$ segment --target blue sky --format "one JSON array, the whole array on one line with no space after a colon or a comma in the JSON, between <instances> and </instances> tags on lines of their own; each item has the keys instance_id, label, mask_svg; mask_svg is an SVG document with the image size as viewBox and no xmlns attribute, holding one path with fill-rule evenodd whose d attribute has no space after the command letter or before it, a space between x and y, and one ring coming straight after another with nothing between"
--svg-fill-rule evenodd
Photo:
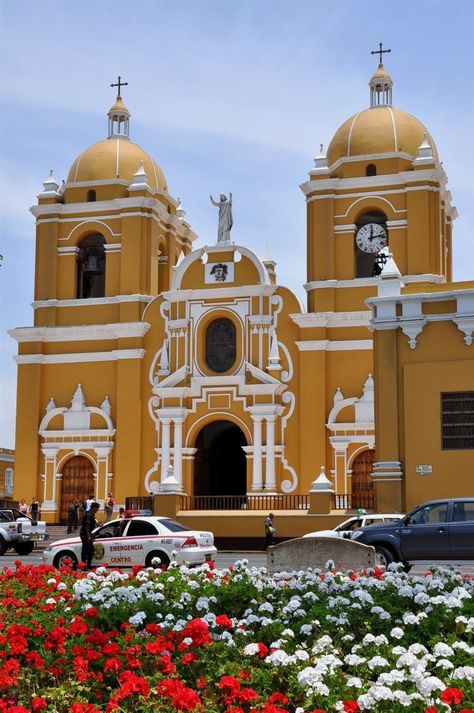
<instances>
[{"instance_id":1,"label":"blue sky","mask_svg":"<svg viewBox=\"0 0 474 713\"><path fill-rule=\"evenodd\" d=\"M394 105L419 117L435 138L459 215L454 228L454 277L461 280L474 277L474 198L472 128L474 124L473 77L474 3L469 0L390 1L242 0L4 0L0 3L1 143L0 250L4 257L0 273L0 385L2 404L0 416L0 447L14 447L16 344L6 333L6 329L33 324L34 221L29 211L51 167L59 180L66 177L75 155L107 134L106 112L116 97L109 85L120 73L130 85L121 93L131 113L131 138L149 151L163 168L172 195L180 197L201 245L215 242L216 210L209 204L209 193L234 192L234 240L262 254L267 244L277 264L278 281L289 286L304 300L306 234L304 197L298 187L306 178L320 143L328 144L340 123L369 103L368 81L377 65L370 53L381 41L393 51L384 62L394 81Z\"/></svg>"}]
</instances>

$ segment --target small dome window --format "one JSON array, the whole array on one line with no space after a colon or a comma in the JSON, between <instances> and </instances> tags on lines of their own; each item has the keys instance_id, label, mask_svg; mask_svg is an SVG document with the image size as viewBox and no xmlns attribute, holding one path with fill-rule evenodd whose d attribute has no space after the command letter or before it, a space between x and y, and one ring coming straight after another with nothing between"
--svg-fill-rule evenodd
<instances>
[{"instance_id":1,"label":"small dome window","mask_svg":"<svg viewBox=\"0 0 474 713\"><path fill-rule=\"evenodd\" d=\"M95 202L96 200L96 191L92 189L88 191L87 196L87 201L90 202Z\"/></svg>"},{"instance_id":2,"label":"small dome window","mask_svg":"<svg viewBox=\"0 0 474 713\"><path fill-rule=\"evenodd\" d=\"M377 175L377 169L375 164L368 164L366 167L366 176L373 176Z\"/></svg>"}]
</instances>

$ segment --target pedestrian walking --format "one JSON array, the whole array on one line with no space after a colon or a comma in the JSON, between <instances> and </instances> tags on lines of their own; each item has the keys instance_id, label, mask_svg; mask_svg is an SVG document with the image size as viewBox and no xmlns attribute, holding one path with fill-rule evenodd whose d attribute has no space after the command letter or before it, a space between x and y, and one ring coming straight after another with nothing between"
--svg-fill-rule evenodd
<instances>
[{"instance_id":1,"label":"pedestrian walking","mask_svg":"<svg viewBox=\"0 0 474 713\"><path fill-rule=\"evenodd\" d=\"M29 509L32 522L33 525L36 526L38 521L39 513L39 504L35 496L33 496Z\"/></svg>"},{"instance_id":2,"label":"pedestrian walking","mask_svg":"<svg viewBox=\"0 0 474 713\"><path fill-rule=\"evenodd\" d=\"M94 501L94 497L95 496L91 495L84 501L83 506L84 512L90 511L89 510L91 506Z\"/></svg>"},{"instance_id":3,"label":"pedestrian walking","mask_svg":"<svg viewBox=\"0 0 474 713\"><path fill-rule=\"evenodd\" d=\"M276 529L274 525L274 514L270 513L266 519L264 527L265 527L265 538L262 550L265 551L268 546L274 546L274 537L276 533Z\"/></svg>"},{"instance_id":4,"label":"pedestrian walking","mask_svg":"<svg viewBox=\"0 0 474 713\"><path fill-rule=\"evenodd\" d=\"M67 533L69 534L76 530L78 526L78 516L79 504L76 498L71 505L68 510L68 522Z\"/></svg>"},{"instance_id":5,"label":"pedestrian walking","mask_svg":"<svg viewBox=\"0 0 474 713\"><path fill-rule=\"evenodd\" d=\"M18 509L23 515L27 515L28 511L28 505L23 497L20 501Z\"/></svg>"},{"instance_id":6,"label":"pedestrian walking","mask_svg":"<svg viewBox=\"0 0 474 713\"><path fill-rule=\"evenodd\" d=\"M85 564L85 570L90 570L91 568L94 551L93 537L92 532L98 526L95 516L100 506L99 504L93 501L84 515L80 532L80 536L82 543L81 559Z\"/></svg>"},{"instance_id":7,"label":"pedestrian walking","mask_svg":"<svg viewBox=\"0 0 474 713\"><path fill-rule=\"evenodd\" d=\"M110 492L104 502L105 522L110 522L114 511L115 501L112 493Z\"/></svg>"}]
</instances>

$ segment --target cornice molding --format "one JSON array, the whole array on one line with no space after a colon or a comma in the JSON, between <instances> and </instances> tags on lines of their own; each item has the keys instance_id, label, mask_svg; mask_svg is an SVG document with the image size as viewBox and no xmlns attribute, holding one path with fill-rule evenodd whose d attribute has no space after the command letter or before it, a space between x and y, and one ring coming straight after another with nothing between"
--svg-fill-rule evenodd
<instances>
[{"instance_id":1,"label":"cornice molding","mask_svg":"<svg viewBox=\"0 0 474 713\"><path fill-rule=\"evenodd\" d=\"M304 288L308 292L318 289L336 289L377 287L381 283L381 279L378 275L377 277L356 278L344 280L321 280L311 281L304 284ZM402 279L405 284L422 283L428 283L441 284L447 281L443 275L436 275L429 273L418 275L410 275L402 276Z\"/></svg>"},{"instance_id":2,"label":"cornice molding","mask_svg":"<svg viewBox=\"0 0 474 713\"><path fill-rule=\"evenodd\" d=\"M128 349L124 350L113 350L106 352L72 353L62 354L51 354L47 355L43 354L19 355L14 357L14 361L19 365L32 364L48 364L71 363L114 361L133 359L143 359L145 352L143 349Z\"/></svg>"},{"instance_id":3,"label":"cornice molding","mask_svg":"<svg viewBox=\"0 0 474 713\"><path fill-rule=\"evenodd\" d=\"M125 338L142 338L147 332L151 325L146 322L134 322L132 323L118 323L83 325L59 327L25 327L8 330L8 334L19 343L29 343L38 342L42 343L57 342L105 340L113 340Z\"/></svg>"},{"instance_id":4,"label":"cornice molding","mask_svg":"<svg viewBox=\"0 0 474 713\"><path fill-rule=\"evenodd\" d=\"M32 305L33 309L47 308L80 307L103 306L131 302L147 303L153 300L155 296L147 295L133 294L135 295L118 295L109 297L97 298L71 299L54 299L33 301Z\"/></svg>"},{"instance_id":5,"label":"cornice molding","mask_svg":"<svg viewBox=\"0 0 474 713\"><path fill-rule=\"evenodd\" d=\"M344 351L367 350L373 350L373 343L372 339L368 339L364 340L344 340L340 341L320 340L298 341L295 343L300 351Z\"/></svg>"},{"instance_id":6,"label":"cornice molding","mask_svg":"<svg viewBox=\"0 0 474 713\"><path fill-rule=\"evenodd\" d=\"M327 328L359 327L369 327L371 315L371 310L363 310L365 311L342 312L318 312L302 314L297 313L288 315L301 329L320 328L322 327Z\"/></svg>"}]
</instances>

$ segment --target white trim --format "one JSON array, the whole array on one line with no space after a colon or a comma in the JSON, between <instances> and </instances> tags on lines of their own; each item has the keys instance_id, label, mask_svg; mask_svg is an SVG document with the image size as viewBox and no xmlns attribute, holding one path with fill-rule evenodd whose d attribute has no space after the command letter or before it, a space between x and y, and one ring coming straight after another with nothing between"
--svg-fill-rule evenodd
<instances>
[{"instance_id":1,"label":"white trim","mask_svg":"<svg viewBox=\"0 0 474 713\"><path fill-rule=\"evenodd\" d=\"M306 283L304 287L307 292L318 289L331 288L356 288L377 287L381 282L380 276L372 277L356 278L344 280L317 280ZM406 275L401 278L405 284L412 283L428 283L441 284L446 282L446 276L427 273L419 275Z\"/></svg>"},{"instance_id":2,"label":"white trim","mask_svg":"<svg viewBox=\"0 0 474 713\"><path fill-rule=\"evenodd\" d=\"M238 287L215 287L207 289L204 288L195 290L191 289L182 290L180 289L173 290L162 293L165 299L171 302L197 300L209 300L225 298L272 296L278 289L276 285L264 284L266 285L245 285ZM214 309L220 306L220 302L212 305Z\"/></svg>"},{"instance_id":3,"label":"white trim","mask_svg":"<svg viewBox=\"0 0 474 713\"><path fill-rule=\"evenodd\" d=\"M68 256L72 255L74 256L78 254L79 252L79 247L78 247L74 245L70 245L72 246L62 247L58 247L57 250L58 256Z\"/></svg>"},{"instance_id":4,"label":"white trim","mask_svg":"<svg viewBox=\"0 0 474 713\"><path fill-rule=\"evenodd\" d=\"M73 307L83 307L100 306L130 302L134 302L147 303L153 300L155 296L135 294L133 295L118 295L110 297L97 298L71 299L54 299L33 301L32 305L33 309L45 308L56 307L54 308Z\"/></svg>"},{"instance_id":5,"label":"white trim","mask_svg":"<svg viewBox=\"0 0 474 713\"><path fill-rule=\"evenodd\" d=\"M122 233L114 233L111 227L101 219L94 217L80 222L70 231L66 238L59 238L59 240L69 240L75 231L79 230L85 226L87 226L92 223L96 223L104 227L109 233L112 237L120 237ZM99 216L103 218L107 216Z\"/></svg>"},{"instance_id":6,"label":"white trim","mask_svg":"<svg viewBox=\"0 0 474 713\"><path fill-rule=\"evenodd\" d=\"M390 106L387 106L388 111L391 119L393 134L394 145L394 149L395 153L398 153L398 139L397 134L396 125L392 109Z\"/></svg>"},{"instance_id":7,"label":"white trim","mask_svg":"<svg viewBox=\"0 0 474 713\"><path fill-rule=\"evenodd\" d=\"M105 243L104 245L104 249L106 253L120 252L121 250L122 244L120 243Z\"/></svg>"},{"instance_id":8,"label":"white trim","mask_svg":"<svg viewBox=\"0 0 474 713\"><path fill-rule=\"evenodd\" d=\"M351 223L350 224L340 225L335 225L334 228L334 234L346 233L350 233L351 234L355 233L357 227L355 224Z\"/></svg>"},{"instance_id":9,"label":"white trim","mask_svg":"<svg viewBox=\"0 0 474 713\"><path fill-rule=\"evenodd\" d=\"M20 355L13 357L15 362L20 365L23 364L43 364L72 363L91 362L114 361L132 359L143 359L145 353L145 349L126 349L122 350L112 350L108 352L100 352L61 354L43 355L45 354Z\"/></svg>"},{"instance_id":10,"label":"white trim","mask_svg":"<svg viewBox=\"0 0 474 713\"><path fill-rule=\"evenodd\" d=\"M297 314L289 314L290 318L301 328L318 328L325 327L330 328L353 327L369 327L371 315L371 310L363 310L365 311L341 312L320 312Z\"/></svg>"},{"instance_id":11,"label":"white trim","mask_svg":"<svg viewBox=\"0 0 474 713\"><path fill-rule=\"evenodd\" d=\"M364 176L349 178L331 178L308 181L300 185L301 191L307 195L313 192L326 190L331 193L341 190L362 189L369 190L378 188L382 186L400 186L400 190L408 183L417 183L421 181L432 181L438 183L444 188L446 181L444 171L435 168L416 171L403 171L393 174L383 174L372 176ZM374 154L353 158L349 157L343 162L360 161L368 161L383 158L389 158L400 157L400 154ZM331 168L334 169L341 165L337 161ZM407 153L404 157L411 158Z\"/></svg>"},{"instance_id":12,"label":"white trim","mask_svg":"<svg viewBox=\"0 0 474 713\"><path fill-rule=\"evenodd\" d=\"M100 340L114 340L124 338L140 338L144 336L150 328L150 324L146 322L133 322L129 323L119 323L82 325L62 327L27 327L8 330L9 335L19 343L46 342L87 341Z\"/></svg>"},{"instance_id":13,"label":"white trim","mask_svg":"<svg viewBox=\"0 0 474 713\"><path fill-rule=\"evenodd\" d=\"M317 340L299 341L295 342L300 352L301 351L341 351L364 350L373 350L373 342L370 338L365 340L345 340L341 341Z\"/></svg>"},{"instance_id":14,"label":"white trim","mask_svg":"<svg viewBox=\"0 0 474 713\"><path fill-rule=\"evenodd\" d=\"M188 254L180 263L177 267L172 282L172 291L180 290L181 282L184 275L191 264L201 259L204 254L212 255L214 253L232 253L239 252L242 257L246 257L256 267L259 278L259 285L271 285L269 274L264 264L253 251L245 247L232 243L230 244L217 244L210 246L205 246ZM220 285L218 285L219 294L222 294ZM204 265L202 265L203 269L203 283L204 281ZM234 254L231 261L235 262L235 256Z\"/></svg>"}]
</instances>

